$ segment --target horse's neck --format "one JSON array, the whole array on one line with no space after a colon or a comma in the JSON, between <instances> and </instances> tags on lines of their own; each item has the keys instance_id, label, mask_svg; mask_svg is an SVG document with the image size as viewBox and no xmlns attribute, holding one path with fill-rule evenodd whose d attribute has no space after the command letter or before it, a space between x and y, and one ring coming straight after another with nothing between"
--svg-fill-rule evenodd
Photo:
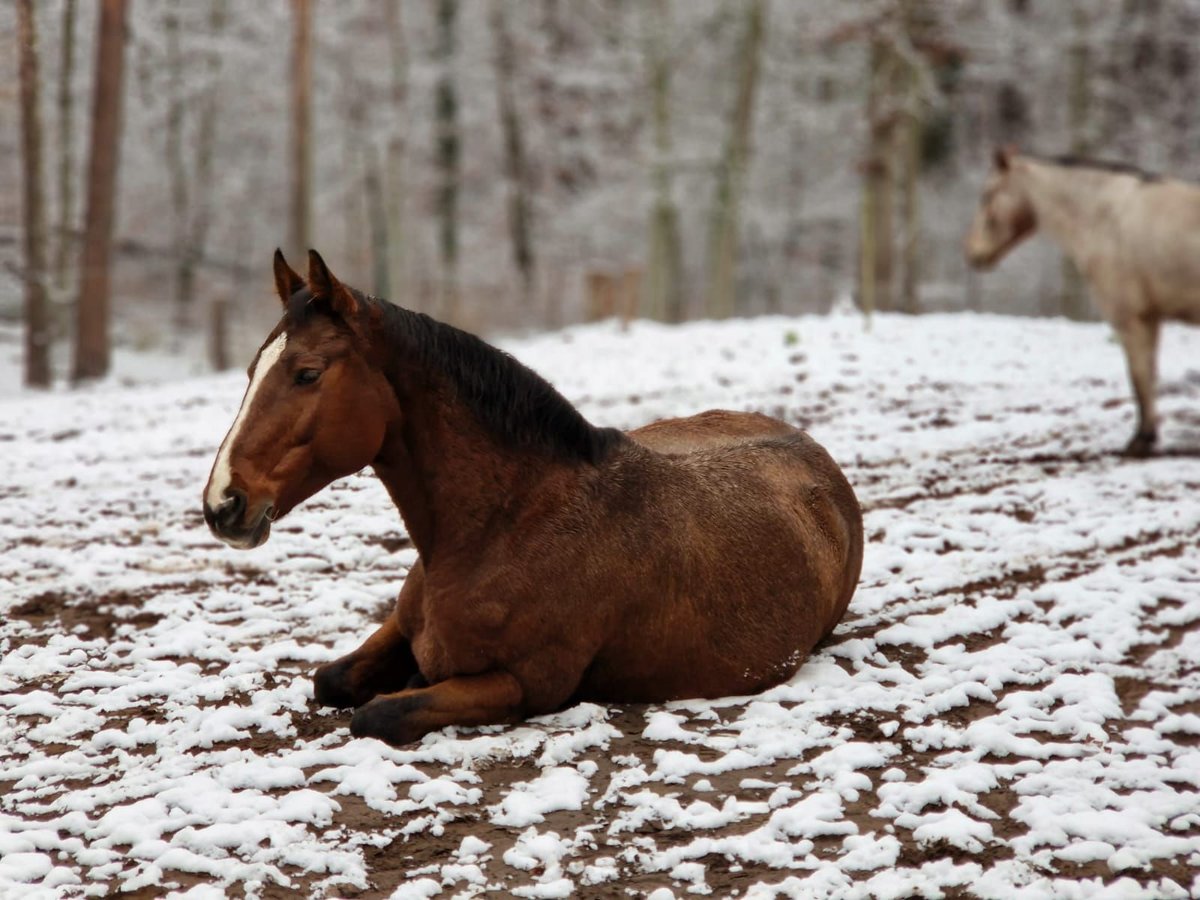
<instances>
[{"instance_id":1,"label":"horse's neck","mask_svg":"<svg viewBox=\"0 0 1200 900\"><path fill-rule=\"evenodd\" d=\"M461 550L482 545L498 514L512 508L518 498L528 495L532 485L555 468L556 463L538 456L519 455L499 444L462 405L440 403L431 397L414 394L404 406L403 423L391 430L373 467L400 511L416 548L427 562L436 551Z\"/></svg>"},{"instance_id":2,"label":"horse's neck","mask_svg":"<svg viewBox=\"0 0 1200 900\"><path fill-rule=\"evenodd\" d=\"M1028 198L1034 209L1038 227L1048 234L1078 263L1083 263L1116 236L1111 233L1116 220L1110 213L1115 194L1120 191L1116 179L1124 177L1093 169L1056 166L1024 159L1022 175Z\"/></svg>"}]
</instances>

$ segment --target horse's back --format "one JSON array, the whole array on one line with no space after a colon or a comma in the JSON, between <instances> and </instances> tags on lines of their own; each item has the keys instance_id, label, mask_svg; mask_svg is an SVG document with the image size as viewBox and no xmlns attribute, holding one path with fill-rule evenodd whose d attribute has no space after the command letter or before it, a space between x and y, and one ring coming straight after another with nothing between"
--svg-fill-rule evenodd
<instances>
[{"instance_id":1,"label":"horse's back","mask_svg":"<svg viewBox=\"0 0 1200 900\"><path fill-rule=\"evenodd\" d=\"M781 505L797 518L796 527L809 534L815 530L836 537L834 543L849 550L855 543L855 530L861 535L861 513L856 497L840 468L822 446L801 429L760 413L711 410L688 417L662 420L628 433L638 444L671 457L674 468L693 476L693 483L714 491L726 490L745 498L761 492L760 503Z\"/></svg>"},{"instance_id":2,"label":"horse's back","mask_svg":"<svg viewBox=\"0 0 1200 900\"><path fill-rule=\"evenodd\" d=\"M1146 185L1139 194L1139 202L1122 227L1130 230L1123 240L1124 247L1136 247L1139 284L1146 294L1147 312L1154 317L1200 324L1200 186L1191 182L1167 179Z\"/></svg>"},{"instance_id":3,"label":"horse's back","mask_svg":"<svg viewBox=\"0 0 1200 900\"><path fill-rule=\"evenodd\" d=\"M661 453L683 453L750 440L801 433L786 423L759 413L722 410L711 410L687 417L659 420L628 433L629 437L644 446Z\"/></svg>"}]
</instances>

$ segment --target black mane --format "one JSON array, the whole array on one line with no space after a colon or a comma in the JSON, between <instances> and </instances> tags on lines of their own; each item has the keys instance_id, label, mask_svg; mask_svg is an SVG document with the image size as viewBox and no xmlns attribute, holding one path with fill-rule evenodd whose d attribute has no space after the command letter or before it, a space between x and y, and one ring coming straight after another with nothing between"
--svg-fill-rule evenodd
<instances>
[{"instance_id":1,"label":"black mane","mask_svg":"<svg viewBox=\"0 0 1200 900\"><path fill-rule=\"evenodd\" d=\"M1162 177L1156 173L1149 172L1137 166L1125 162L1096 159L1071 154L1045 157L1035 155L1032 158L1056 165L1069 168L1086 168L1131 175L1145 181L1159 181Z\"/></svg>"},{"instance_id":2,"label":"black mane","mask_svg":"<svg viewBox=\"0 0 1200 900\"><path fill-rule=\"evenodd\" d=\"M511 356L471 334L435 320L426 315L406 310L389 302L353 291L359 302L377 310L387 346L395 348L394 363L385 370L390 382L397 384L400 366L407 360L443 376L478 421L501 442L513 448L529 448L547 450L559 458L576 459L597 464L625 437L616 429L596 427L543 378Z\"/></svg>"}]
</instances>

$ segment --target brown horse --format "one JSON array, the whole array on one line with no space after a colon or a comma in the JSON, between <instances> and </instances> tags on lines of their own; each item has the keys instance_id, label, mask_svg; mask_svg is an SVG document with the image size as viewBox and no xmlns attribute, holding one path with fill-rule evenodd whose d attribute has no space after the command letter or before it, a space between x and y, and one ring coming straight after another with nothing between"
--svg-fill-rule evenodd
<instances>
[{"instance_id":1,"label":"brown horse","mask_svg":"<svg viewBox=\"0 0 1200 900\"><path fill-rule=\"evenodd\" d=\"M325 706L356 707L350 731L400 745L445 726L504 723L554 710L573 700L650 701L754 693L787 679L845 612L859 577L863 543L861 514L854 493L829 455L803 432L759 414L718 411L653 424L628 434L593 426L545 381L510 357L469 334L345 287L311 250L307 284L276 253L274 278L285 312L252 363L243 404L218 453L204 496L204 516L215 536L238 548L253 548L267 539L272 522L337 478L371 465L395 501L419 555L389 618L359 649L315 672L315 700Z\"/></svg>"},{"instance_id":2,"label":"brown horse","mask_svg":"<svg viewBox=\"0 0 1200 900\"><path fill-rule=\"evenodd\" d=\"M1059 244L1087 280L1101 314L1114 327L1123 347L1138 408L1138 426L1124 453L1133 456L1148 456L1157 440L1156 385L1156 356L1161 323L1168 319L1200 324L1200 185L1154 176L1127 165L1064 157L1049 159L1019 154L1008 148L998 150L964 249L968 260L975 268L988 269L1039 227Z\"/></svg>"}]
</instances>

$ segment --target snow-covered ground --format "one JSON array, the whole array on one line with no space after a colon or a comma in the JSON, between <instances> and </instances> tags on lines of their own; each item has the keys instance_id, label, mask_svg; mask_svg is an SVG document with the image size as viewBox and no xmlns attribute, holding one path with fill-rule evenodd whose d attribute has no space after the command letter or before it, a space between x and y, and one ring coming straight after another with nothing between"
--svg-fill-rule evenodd
<instances>
[{"instance_id":1,"label":"snow-covered ground","mask_svg":"<svg viewBox=\"0 0 1200 900\"><path fill-rule=\"evenodd\" d=\"M508 343L507 348L547 376L595 422L625 427L712 407L765 410L806 426L845 467L865 509L869 541L861 585L843 624L791 681L760 696L646 707L583 705L515 727L440 732L405 750L348 736L349 715L311 708L310 669L356 646L386 609L414 558L383 489L366 473L332 486L280 524L266 546L243 554L213 542L199 516L199 497L213 454L242 396L244 375L228 375L131 388L117 385L0 400L0 898L113 894L213 896L597 896L886 897L1200 897L1200 338L1200 330L1168 329L1162 350L1162 455L1144 463L1116 458L1133 422L1121 354L1102 326L963 315L878 319L871 334L854 318L765 319L669 328L640 323L624 334L609 323Z\"/></svg>"}]
</instances>

